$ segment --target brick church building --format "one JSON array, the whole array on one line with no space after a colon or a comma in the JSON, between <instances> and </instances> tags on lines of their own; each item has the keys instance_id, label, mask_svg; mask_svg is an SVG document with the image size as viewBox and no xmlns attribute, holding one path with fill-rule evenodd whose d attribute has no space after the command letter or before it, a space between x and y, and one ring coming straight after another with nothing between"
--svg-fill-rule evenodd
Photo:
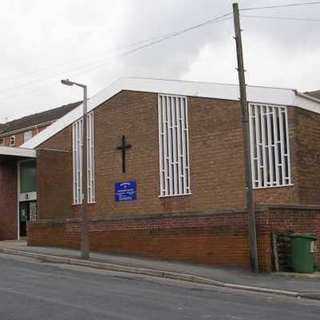
<instances>
[{"instance_id":1,"label":"brick church building","mask_svg":"<svg viewBox=\"0 0 320 320\"><path fill-rule=\"evenodd\" d=\"M88 105L88 209L90 217L89 229L90 247L94 251L134 254L161 259L176 260L215 265L249 267L248 226L245 206L243 141L240 117L239 88L235 85L150 79L127 78L121 79L89 100ZM248 86L251 142L251 160L257 220L258 251L261 270L270 271L272 267L272 232L308 232L320 236L320 99L288 89ZM28 244L33 245L59 246L79 248L79 209L81 204L82 184L81 159L82 109L80 105L23 144L20 148L0 149L1 171L14 170L21 159L31 157L36 160L36 186L37 214L28 223ZM16 180L7 179L0 196L16 204L17 193ZM320 255L317 251L317 258L320 263ZM6 217L2 214L2 222Z\"/></svg>"}]
</instances>

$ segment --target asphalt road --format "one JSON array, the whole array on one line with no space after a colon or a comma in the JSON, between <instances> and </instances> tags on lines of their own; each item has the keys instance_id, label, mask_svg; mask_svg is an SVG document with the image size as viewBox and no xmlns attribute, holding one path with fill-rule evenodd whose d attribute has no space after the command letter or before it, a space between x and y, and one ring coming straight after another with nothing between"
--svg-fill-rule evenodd
<instances>
[{"instance_id":1,"label":"asphalt road","mask_svg":"<svg viewBox=\"0 0 320 320\"><path fill-rule=\"evenodd\" d=\"M159 319L163 320L178 319L240 319L251 320L314 319L320 319L320 303L316 301L256 294L238 291L187 284L180 282L132 276L127 274L99 271L83 268L40 263L33 260L4 255L0 255L0 320L7 320L45 320L49 319L70 320L121 319L148 320Z\"/></svg>"}]
</instances>

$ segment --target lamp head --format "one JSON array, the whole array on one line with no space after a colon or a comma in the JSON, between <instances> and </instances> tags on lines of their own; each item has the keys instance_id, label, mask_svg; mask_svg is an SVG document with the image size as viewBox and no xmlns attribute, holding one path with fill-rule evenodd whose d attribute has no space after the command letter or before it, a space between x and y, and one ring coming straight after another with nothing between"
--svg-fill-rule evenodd
<instances>
[{"instance_id":1,"label":"lamp head","mask_svg":"<svg viewBox=\"0 0 320 320\"><path fill-rule=\"evenodd\" d=\"M61 80L61 83L68 86L73 86L74 83L72 82L68 79L63 79L65 80Z\"/></svg>"}]
</instances>

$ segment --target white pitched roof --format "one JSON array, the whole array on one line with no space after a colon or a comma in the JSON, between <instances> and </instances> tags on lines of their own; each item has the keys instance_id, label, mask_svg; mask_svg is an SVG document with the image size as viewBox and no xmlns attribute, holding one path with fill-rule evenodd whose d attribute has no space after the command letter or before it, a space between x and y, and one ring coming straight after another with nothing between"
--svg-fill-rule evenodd
<instances>
[{"instance_id":1,"label":"white pitched roof","mask_svg":"<svg viewBox=\"0 0 320 320\"><path fill-rule=\"evenodd\" d=\"M106 88L88 100L88 111L92 110L123 90L129 90L134 91L160 93L210 98L232 100L239 100L239 85L199 82L141 78L123 78L116 81ZM320 113L320 100L305 95L297 92L296 90L290 89L266 87L252 86L247 86L248 102L265 103L292 106L297 106L315 112ZM28 141L21 146L25 148L35 148L80 118L82 114L82 104L58 120Z\"/></svg>"}]
</instances>

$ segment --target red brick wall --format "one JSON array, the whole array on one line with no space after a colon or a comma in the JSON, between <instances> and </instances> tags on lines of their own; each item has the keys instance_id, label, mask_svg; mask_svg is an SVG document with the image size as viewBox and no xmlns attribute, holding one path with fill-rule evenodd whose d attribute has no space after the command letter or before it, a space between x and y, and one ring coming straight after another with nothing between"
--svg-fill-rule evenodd
<instances>
[{"instance_id":1,"label":"red brick wall","mask_svg":"<svg viewBox=\"0 0 320 320\"><path fill-rule=\"evenodd\" d=\"M162 215L134 218L127 216L106 220L91 220L90 225L90 247L92 251L134 254L160 259L186 261L211 265L221 265L238 266L249 269L248 247L246 229L246 215L241 212L223 212L223 213L196 215ZM52 227L50 222L40 221L29 225L28 245L32 245L61 246L72 248L79 248L79 224L77 220L73 219ZM64 232L63 236L64 242L61 242L61 232ZM57 241L57 232L60 236Z\"/></svg>"},{"instance_id":2,"label":"red brick wall","mask_svg":"<svg viewBox=\"0 0 320 320\"><path fill-rule=\"evenodd\" d=\"M6 240L17 239L17 180L16 161L0 162L0 240Z\"/></svg>"},{"instance_id":3,"label":"red brick wall","mask_svg":"<svg viewBox=\"0 0 320 320\"><path fill-rule=\"evenodd\" d=\"M320 115L315 113L298 108L296 108L296 144L297 154L296 158L297 174L298 188L300 203L309 203L320 204L320 125Z\"/></svg>"},{"instance_id":4,"label":"red brick wall","mask_svg":"<svg viewBox=\"0 0 320 320\"><path fill-rule=\"evenodd\" d=\"M48 149L39 149L37 152L37 196L38 218L43 219L69 217L71 211L73 198L72 181L72 153L69 151L64 151Z\"/></svg>"},{"instance_id":5,"label":"red brick wall","mask_svg":"<svg viewBox=\"0 0 320 320\"><path fill-rule=\"evenodd\" d=\"M271 232L278 232L283 233L283 232L306 233L316 235L320 242L320 206L287 206L272 206L266 209L266 211L257 215L257 230L259 239L260 255L260 262L262 269L268 271L271 269L272 261ZM316 261L319 266L320 264L320 247L318 243L316 255Z\"/></svg>"},{"instance_id":6,"label":"red brick wall","mask_svg":"<svg viewBox=\"0 0 320 320\"><path fill-rule=\"evenodd\" d=\"M55 135L41 144L41 145L36 148L38 149L50 149L64 151L72 151L72 130L71 126L69 126L63 130L59 132Z\"/></svg>"},{"instance_id":7,"label":"red brick wall","mask_svg":"<svg viewBox=\"0 0 320 320\"><path fill-rule=\"evenodd\" d=\"M91 251L139 255L159 259L185 261L202 264L221 266L235 266L248 269L250 265L247 226L247 213L239 211L225 211L202 214L171 214L134 217L130 215L120 215L111 219L91 220L89 228L90 245ZM311 233L316 235L320 240L320 207L284 206L274 206L257 209L257 224L259 260L261 271L272 271L272 251L271 236L272 232L286 232ZM28 245L40 245L61 246L71 248L79 248L79 220L71 219L64 222L59 222L52 228L52 222L40 221L30 224L28 241ZM316 261L320 265L320 245L317 246Z\"/></svg>"},{"instance_id":8,"label":"red brick wall","mask_svg":"<svg viewBox=\"0 0 320 320\"><path fill-rule=\"evenodd\" d=\"M42 220L42 223L28 223L28 244L31 244L35 246L45 246L64 247L65 245L64 237L65 233L65 223L61 221L62 222L56 221L48 221Z\"/></svg>"}]
</instances>

